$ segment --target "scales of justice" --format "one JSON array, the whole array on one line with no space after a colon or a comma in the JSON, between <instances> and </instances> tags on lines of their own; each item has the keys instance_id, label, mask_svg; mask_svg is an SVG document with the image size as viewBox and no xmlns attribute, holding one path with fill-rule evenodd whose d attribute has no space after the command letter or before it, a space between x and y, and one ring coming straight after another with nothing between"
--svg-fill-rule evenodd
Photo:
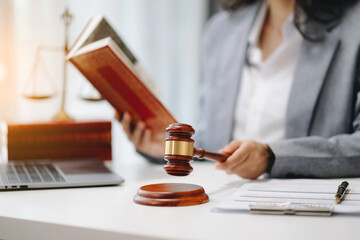
<instances>
[{"instance_id":1,"label":"scales of justice","mask_svg":"<svg viewBox=\"0 0 360 240\"><path fill-rule=\"evenodd\" d=\"M72 20L73 16L69 11L67 7L64 12L61 16L61 19L64 25L64 46L50 46L42 45L38 47L34 64L28 80L25 85L25 89L23 93L23 96L28 99L35 100L43 100L52 98L57 95L57 87L53 78L44 61L43 56L44 53L53 53L57 52L62 54L62 70L62 80L61 103L59 112L50 120L55 121L64 121L73 120L65 110L67 77L67 62L65 57L69 49L68 46L68 32L69 26ZM87 95L81 95L80 98L87 101L100 101L104 99L101 96L91 85L86 85L88 86L87 90L85 86L81 87L88 91ZM41 91L40 92L40 88L44 85L48 86L47 92ZM42 73L44 80L40 82L39 75Z\"/></svg>"}]
</instances>

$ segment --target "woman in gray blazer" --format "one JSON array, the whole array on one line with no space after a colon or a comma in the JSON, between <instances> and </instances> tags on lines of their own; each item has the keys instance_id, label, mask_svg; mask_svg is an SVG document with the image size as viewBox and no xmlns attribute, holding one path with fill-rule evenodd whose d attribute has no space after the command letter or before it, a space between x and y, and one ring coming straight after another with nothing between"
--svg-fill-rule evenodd
<instances>
[{"instance_id":1,"label":"woman in gray blazer","mask_svg":"<svg viewBox=\"0 0 360 240\"><path fill-rule=\"evenodd\" d=\"M310 1L296 0L232 0L223 2L227 10L215 15L209 22L204 35L203 64L204 71L201 122L195 129L199 130L195 137L197 145L209 150L225 152L231 154L227 162L215 166L231 174L236 174L245 178L256 178L266 172L272 177L351 177L360 176L360 13L360 4L353 0L344 1L336 0L328 1L314 0ZM145 154L149 160L159 162L164 148L164 136L153 136L143 123L139 122L134 131L130 131L131 116L126 113L121 120L125 131L134 143L138 151Z\"/></svg>"}]
</instances>

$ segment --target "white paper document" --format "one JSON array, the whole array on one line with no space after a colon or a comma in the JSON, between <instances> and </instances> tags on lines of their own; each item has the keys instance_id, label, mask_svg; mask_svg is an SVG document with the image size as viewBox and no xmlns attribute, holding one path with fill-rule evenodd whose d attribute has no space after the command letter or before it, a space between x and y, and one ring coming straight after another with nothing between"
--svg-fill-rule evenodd
<instances>
[{"instance_id":1,"label":"white paper document","mask_svg":"<svg viewBox=\"0 0 360 240\"><path fill-rule=\"evenodd\" d=\"M229 197L221 202L215 208L219 210L236 211L242 210L257 213L284 214L315 215L330 215L331 213L360 214L360 179L348 179L349 184L348 189L341 203L336 204L334 197L343 179L319 180L300 179L294 180L284 180L272 179L270 180L261 180L251 181L243 185Z\"/></svg>"}]
</instances>

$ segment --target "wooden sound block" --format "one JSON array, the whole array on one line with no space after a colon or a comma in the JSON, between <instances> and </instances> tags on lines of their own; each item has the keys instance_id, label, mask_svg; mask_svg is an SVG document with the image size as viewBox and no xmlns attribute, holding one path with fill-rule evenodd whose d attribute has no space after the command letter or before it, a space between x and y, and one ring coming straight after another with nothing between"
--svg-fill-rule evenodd
<instances>
[{"instance_id":1,"label":"wooden sound block","mask_svg":"<svg viewBox=\"0 0 360 240\"><path fill-rule=\"evenodd\" d=\"M209 198L202 187L198 185L191 184L177 183L164 183L160 184L155 184L142 186L138 191L134 198L134 202L138 204L152 206L163 206L167 207L188 206L196 205L208 202Z\"/></svg>"}]
</instances>

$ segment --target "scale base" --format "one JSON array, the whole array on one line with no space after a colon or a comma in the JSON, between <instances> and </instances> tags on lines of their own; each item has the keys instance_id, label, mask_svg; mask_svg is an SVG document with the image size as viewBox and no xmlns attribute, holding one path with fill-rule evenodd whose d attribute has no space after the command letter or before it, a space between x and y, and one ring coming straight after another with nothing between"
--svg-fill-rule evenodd
<instances>
[{"instance_id":1,"label":"scale base","mask_svg":"<svg viewBox=\"0 0 360 240\"><path fill-rule=\"evenodd\" d=\"M68 121L75 120L69 116L64 110L60 110L52 119L52 121Z\"/></svg>"}]
</instances>

